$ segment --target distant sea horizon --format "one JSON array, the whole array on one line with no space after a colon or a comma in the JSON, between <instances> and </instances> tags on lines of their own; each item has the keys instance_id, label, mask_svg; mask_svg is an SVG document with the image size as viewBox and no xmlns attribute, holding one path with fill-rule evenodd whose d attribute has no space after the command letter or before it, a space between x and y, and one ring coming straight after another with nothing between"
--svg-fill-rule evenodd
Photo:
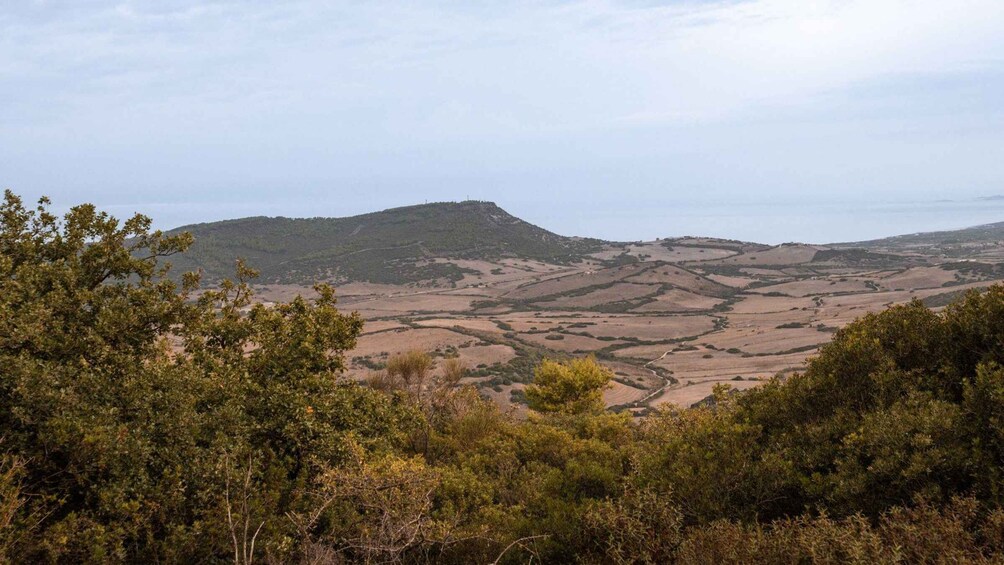
<instances>
[{"instance_id":1,"label":"distant sea horizon","mask_svg":"<svg viewBox=\"0 0 1004 565\"><path fill-rule=\"evenodd\" d=\"M583 203L576 207L577 233L564 235L579 235L617 241L631 241L688 236L714 237L777 245L791 242L818 244L857 242L923 232L949 231L1004 221L1004 195L962 200L928 200L888 202L816 202L694 203L672 204L665 207L641 206L629 211L601 207L594 209ZM541 218L540 225L549 229L547 218ZM534 223L534 219L522 217ZM632 238L628 234L639 234Z\"/></svg>"}]
</instances>

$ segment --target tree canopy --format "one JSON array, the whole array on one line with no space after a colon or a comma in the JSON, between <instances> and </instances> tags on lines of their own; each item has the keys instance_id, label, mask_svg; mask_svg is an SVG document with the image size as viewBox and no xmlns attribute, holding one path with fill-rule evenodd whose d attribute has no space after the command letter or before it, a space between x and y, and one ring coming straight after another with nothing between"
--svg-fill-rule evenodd
<instances>
[{"instance_id":1,"label":"tree canopy","mask_svg":"<svg viewBox=\"0 0 1004 565\"><path fill-rule=\"evenodd\" d=\"M525 389L530 408L543 412L578 413L595 413L603 410L602 392L608 385L612 377L612 372L598 363L592 358L573 359L564 363L545 359L534 371L534 383Z\"/></svg>"},{"instance_id":2,"label":"tree canopy","mask_svg":"<svg viewBox=\"0 0 1004 565\"><path fill-rule=\"evenodd\" d=\"M319 284L316 298L265 306L253 300L253 269L235 261L235 280L201 289L198 274L168 278L168 259L191 244L191 237L152 232L150 220L139 215L122 223L86 204L58 218L43 203L32 209L7 191L0 215L0 561L17 562L515 563L528 561L601 563L1000 562L1004 555L1004 285L968 294L939 312L916 301L863 317L840 330L802 372L738 394L719 394L714 404L686 410L665 409L639 420L602 410L601 393L612 375L594 359L541 363L526 394L536 413L521 420L458 383L464 367L444 360L440 378L430 378L433 360L419 352L400 357L371 386L342 379L344 359L363 327L359 316L339 312L332 288Z\"/></svg>"}]
</instances>

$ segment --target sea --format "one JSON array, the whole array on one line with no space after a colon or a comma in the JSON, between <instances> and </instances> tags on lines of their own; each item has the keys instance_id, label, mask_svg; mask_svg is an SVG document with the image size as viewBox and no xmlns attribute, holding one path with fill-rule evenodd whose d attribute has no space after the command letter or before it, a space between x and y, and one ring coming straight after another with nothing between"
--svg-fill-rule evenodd
<instances>
[{"instance_id":1,"label":"sea","mask_svg":"<svg viewBox=\"0 0 1004 565\"><path fill-rule=\"evenodd\" d=\"M661 203L622 209L616 206L590 207L583 202L572 211L574 217L553 218L554 222L541 217L538 225L571 224L551 229L563 234L595 237L615 241L642 241L681 236L706 236L772 244L792 242L819 244L863 241L913 233L952 230L1004 221L1004 198L996 197L987 199L866 202L795 202L785 201L740 203L722 202Z\"/></svg>"}]
</instances>

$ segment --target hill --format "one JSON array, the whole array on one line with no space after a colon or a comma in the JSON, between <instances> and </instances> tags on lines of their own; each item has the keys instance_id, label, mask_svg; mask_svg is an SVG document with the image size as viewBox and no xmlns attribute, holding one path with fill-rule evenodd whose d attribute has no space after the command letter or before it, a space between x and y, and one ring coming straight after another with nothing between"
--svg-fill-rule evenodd
<instances>
[{"instance_id":1,"label":"hill","mask_svg":"<svg viewBox=\"0 0 1004 565\"><path fill-rule=\"evenodd\" d=\"M316 279L361 281L390 284L402 284L422 281L449 282L459 280L466 271L455 263L433 260L438 258L491 260L506 256L533 259L558 264L571 263L600 248L601 241L561 236L516 218L492 202L465 201L457 203L437 203L397 208L346 218L314 218L256 217L183 226L171 232L191 231L197 241L188 252L175 258L174 265L181 271L201 269L210 282L233 274L235 258L240 257L260 271L262 282L308 282Z\"/></svg>"},{"instance_id":2,"label":"hill","mask_svg":"<svg viewBox=\"0 0 1004 565\"><path fill-rule=\"evenodd\" d=\"M568 265L596 259L606 266L657 259L685 263L690 259L706 260L717 254L718 271L725 275L754 264L791 265L809 261L837 266L902 268L935 257L994 262L1001 260L1004 222L959 230L910 234L875 240L812 246L790 244L774 247L759 244L702 238L679 238L660 240L660 246L606 242L601 240L561 236L513 216L492 202L467 201L435 203L397 208L345 218L321 218L253 217L182 226L169 233L192 232L196 242L188 252L174 258L175 272L201 270L209 284L234 274L234 259L241 258L261 272L260 282L303 284L318 280L451 287L468 275L478 275L470 268L469 261L497 262L507 258L538 261L553 265ZM694 249L705 249L699 257L687 252Z\"/></svg>"},{"instance_id":3,"label":"hill","mask_svg":"<svg viewBox=\"0 0 1004 565\"><path fill-rule=\"evenodd\" d=\"M854 247L872 250L914 251L929 254L946 254L950 256L963 254L973 250L974 246L979 247L995 246L1004 240L1004 221L955 230L913 233L874 240L855 242L831 244L831 247L849 248Z\"/></svg>"}]
</instances>

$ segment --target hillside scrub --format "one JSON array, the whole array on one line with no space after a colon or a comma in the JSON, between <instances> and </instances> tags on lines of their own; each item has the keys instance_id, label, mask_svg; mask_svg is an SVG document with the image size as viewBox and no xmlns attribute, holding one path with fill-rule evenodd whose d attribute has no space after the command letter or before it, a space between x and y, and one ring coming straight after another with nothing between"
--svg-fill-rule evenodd
<instances>
[{"instance_id":1,"label":"hillside scrub","mask_svg":"<svg viewBox=\"0 0 1004 565\"><path fill-rule=\"evenodd\" d=\"M513 217L491 202L467 201L458 203L444 202L404 207L346 218L282 218L256 217L187 226L174 231L195 233L198 239L174 260L185 269L202 269L207 279L214 282L231 276L234 257L254 255L264 281L301 283L318 279L342 279L391 284L409 284L436 280L458 282L465 276L479 273L450 262L428 262L433 258L494 260L503 257L529 258L563 264L576 261L600 248L600 241L563 237Z\"/></svg>"},{"instance_id":2,"label":"hillside scrub","mask_svg":"<svg viewBox=\"0 0 1004 565\"><path fill-rule=\"evenodd\" d=\"M155 232L141 215L122 223L84 204L58 219L42 204L33 210L8 191L0 214L0 562L334 563L357 562L462 563L582 562L586 563L1001 562L1004 550L1004 285L968 293L937 314L917 301L863 317L838 332L802 372L735 395L720 387L713 402L699 408L660 410L639 421L603 410L597 398L612 376L591 359L541 363L525 395L534 412L519 420L455 381L464 369L452 360L440 379L426 378L430 362L417 351L394 361L381 388L347 382L339 376L363 324L358 316L339 312L332 288L320 284L314 301L301 298L267 307L252 303L249 268L237 263L235 281L200 291L198 275L169 278L165 258L187 249L192 237Z\"/></svg>"}]
</instances>

